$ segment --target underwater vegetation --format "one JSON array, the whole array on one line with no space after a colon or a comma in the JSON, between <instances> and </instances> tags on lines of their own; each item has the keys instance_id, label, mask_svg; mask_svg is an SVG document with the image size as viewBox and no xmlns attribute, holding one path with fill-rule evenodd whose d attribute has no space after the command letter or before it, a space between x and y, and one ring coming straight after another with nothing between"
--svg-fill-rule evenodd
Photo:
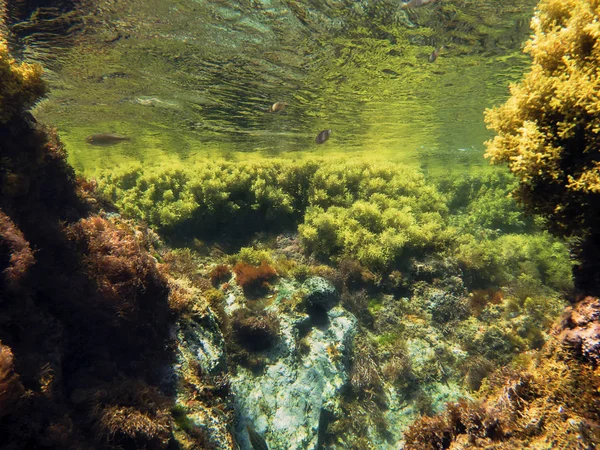
<instances>
[{"instance_id":1,"label":"underwater vegetation","mask_svg":"<svg viewBox=\"0 0 600 450\"><path fill-rule=\"evenodd\" d=\"M233 312L231 317L232 325L232 329L236 339L240 345L252 351L259 351L267 349L271 346L278 336L280 331L279 320L275 314L269 311L246 308L240 308Z\"/></svg>"},{"instance_id":2,"label":"underwater vegetation","mask_svg":"<svg viewBox=\"0 0 600 450\"><path fill-rule=\"evenodd\" d=\"M227 244L233 239L210 231L198 218L203 217L206 223L228 223L228 232L237 236L232 240L246 246L254 235L243 225L249 213L272 234L254 239L254 247L243 247L237 255L226 256L206 273L212 281L211 306L219 316L231 365L250 368L256 377L272 362L269 355L282 330L274 319L285 312L265 312L266 294L282 289L280 283L303 282L315 275L329 279L340 293L339 302L359 319L359 331L351 349L352 361L348 368L349 388L341 403L342 412L334 414L322 441L332 445L368 448L375 437L389 443L399 427L386 411L390 404L389 389L410 405L414 413L432 414L441 408L437 390L476 392L491 373L514 360L520 353L541 348L548 338L547 329L564 308L564 295L572 289L571 264L565 244L540 228L539 220L524 214L510 194L516 183L510 173L495 171L471 177L427 179L415 170L400 165L311 159L298 162L279 160L234 163L217 161L198 168L148 169L148 176L136 168L99 177L99 188L121 207L144 217L160 217L161 202L148 201L142 209L135 199L163 196L159 186L146 181L160 179L163 185L176 188L173 199L188 198L182 221L154 222L154 228L167 237L176 229L179 242L207 239ZM224 296L236 292L234 286L243 289L246 304L232 313L225 311ZM281 259L276 243L285 229L297 237L295 243L285 247L289 260ZM310 303L291 300L286 309L311 313ZM257 189L260 185L261 192L278 192L282 195L269 195L273 203L258 203ZM169 204L170 218L179 218L178 204ZM246 181L229 175L239 170L250 176ZM310 351L300 336L298 353ZM271 174L279 171L286 184L279 184ZM200 172L208 187L195 178ZM286 226L276 224L277 212Z\"/></svg>"},{"instance_id":3,"label":"underwater vegetation","mask_svg":"<svg viewBox=\"0 0 600 450\"><path fill-rule=\"evenodd\" d=\"M325 366L347 374L339 408L327 412L318 440L322 446L346 448L378 448L374 442L395 446L403 430L407 449L563 447L592 446L600 441L598 422L599 304L591 297L569 308L552 332L548 330L565 306L565 296L573 287L569 254L563 242L542 229L539 218L525 215L509 193L515 189L515 179L502 170L460 179L432 179L402 165L315 159L301 161L213 162L191 167L143 168L129 166L101 176L96 184L76 179L55 133L41 128L23 110L35 100L30 87L41 79L18 78L20 67L7 57L0 60L0 73L24 94L9 96L5 122L0 121L0 135L6 142L0 161L0 362L0 433L14 447L127 449L200 448L235 448L230 426L234 421L228 376L253 371L243 379L261 383L261 374L275 367L277 347L297 349L299 356L286 354L296 367L309 355L334 363ZM347 347L317 345L316 336L333 330L332 317L353 316L337 304L356 315ZM143 220L172 243L189 243L194 249L168 250L154 232L131 221ZM256 446L271 444L277 433L261 425L261 438L249 436ZM124 216L99 210L113 200ZM239 253L228 255L210 241L239 249ZM217 355L213 367L201 359L210 351ZM443 402L469 395L472 399L461 399L441 411ZM215 422L220 424L223 440L214 439ZM453 5L435 2L437 14ZM316 385L326 376L312 375L311 382ZM260 411L266 421L276 411ZM397 416L408 418L399 426ZM550 9L563 11L557 2ZM586 253L578 253L584 265Z\"/></svg>"},{"instance_id":4,"label":"underwater vegetation","mask_svg":"<svg viewBox=\"0 0 600 450\"><path fill-rule=\"evenodd\" d=\"M2 83L0 90L0 123L6 123L16 115L20 114L30 107L41 97L46 93L46 84L41 77L42 73L42 69L39 65L23 63L17 64L9 55L4 44L0 50L0 66L2 69L0 76Z\"/></svg>"},{"instance_id":5,"label":"underwater vegetation","mask_svg":"<svg viewBox=\"0 0 600 450\"><path fill-rule=\"evenodd\" d=\"M600 35L598 2L583 0L562 1L541 0L533 24L534 34L526 48L533 58L532 68L520 84L511 87L512 96L506 104L487 113L488 124L499 134L488 144L487 156L495 163L505 162L520 181L514 195L528 210L542 215L551 231L559 236L570 237L578 263L574 271L575 285L584 293L598 293L599 277L597 260L598 236L596 224L598 213L598 81L597 68L600 55L598 41ZM600 347L599 308L597 297L587 297L564 310L562 319L551 331L552 336L539 351L522 354L509 368L489 374L479 391L479 399L472 403L463 402L449 406L444 412L432 417L423 417L413 424L405 434L407 449L486 448L595 448L600 439L598 408L598 351ZM522 305L529 310L528 318L538 320L544 307L529 296ZM522 300L531 287L520 289L517 283L512 289ZM501 348L485 341L487 349Z\"/></svg>"},{"instance_id":6,"label":"underwater vegetation","mask_svg":"<svg viewBox=\"0 0 600 450\"><path fill-rule=\"evenodd\" d=\"M107 173L99 181L99 191L114 202L123 214L143 220L167 235L183 234L187 236L218 237L228 234L240 235L246 237L260 230L280 229L295 222L305 207L310 174L317 169L316 162L293 164L281 162L235 163L221 161L199 165L192 170L188 167L158 168L127 167Z\"/></svg>"},{"instance_id":7,"label":"underwater vegetation","mask_svg":"<svg viewBox=\"0 0 600 450\"><path fill-rule=\"evenodd\" d=\"M457 180L439 179L429 183L417 170L394 164L371 164L359 161L342 163L309 159L304 161L219 162L192 168L162 169L153 168L143 171L138 167L107 173L99 178L99 190L115 202L124 214L147 221L166 237L175 233L178 242L197 238L247 242L254 230L249 224L262 224L262 231L298 230L301 245L305 253L325 262L333 263L341 269L345 260L359 265L358 271L380 281L391 276L398 284L414 258L430 254L447 253L458 260L469 288L486 288L514 283L524 273L561 292L571 288L570 263L564 245L540 229L531 218L525 217L509 194L515 183L509 174L495 173ZM224 239L223 230L235 237ZM262 261L258 259L251 263L257 267Z\"/></svg>"},{"instance_id":8,"label":"underwater vegetation","mask_svg":"<svg viewBox=\"0 0 600 450\"><path fill-rule=\"evenodd\" d=\"M204 437L175 438L170 410L175 402L172 392L165 388L163 378L176 356L170 331L180 314L173 307L175 293L181 298L176 303L190 303L194 291L180 282L178 289L171 288L178 283L157 262L153 245L158 243L156 235L117 216L100 212L101 201L93 192L94 184L76 178L72 169L66 162L66 153L55 132L39 125L26 110L45 92L40 67L17 63L8 56L5 44L0 42L0 281L0 440L0 448L38 448L157 449L170 448L178 442L192 442L185 449L208 442ZM217 395L212 405L204 404L206 410L220 405ZM203 404L207 399L200 394L195 404Z\"/></svg>"},{"instance_id":9,"label":"underwater vegetation","mask_svg":"<svg viewBox=\"0 0 600 450\"><path fill-rule=\"evenodd\" d=\"M25 239L22 232L17 228L7 215L0 211L0 230L2 254L10 259L7 261L3 261L1 267L5 267L2 273L6 284L9 287L18 288L30 267L35 261L30 245Z\"/></svg>"},{"instance_id":10,"label":"underwater vegetation","mask_svg":"<svg viewBox=\"0 0 600 450\"><path fill-rule=\"evenodd\" d=\"M599 285L599 267L589 255L596 254L600 240L596 224L599 215L600 169L598 134L600 117L598 111L599 99L597 94L600 81L597 70L600 59L598 7L595 1L583 0L542 0L532 24L534 34L525 48L532 58L532 66L521 82L511 87L511 98L503 105L487 112L488 126L497 132L497 136L487 144L487 156L494 163L506 163L519 180L515 195L526 208L546 218L551 231L560 236L576 238L577 256L581 259L576 275L577 284L589 292L595 292Z\"/></svg>"},{"instance_id":11,"label":"underwater vegetation","mask_svg":"<svg viewBox=\"0 0 600 450\"><path fill-rule=\"evenodd\" d=\"M239 286L243 289L246 296L260 295L260 294L265 292L269 286L267 282L277 277L277 273L267 262L263 260L258 267L246 263L242 261L238 262L232 269L236 276L236 280Z\"/></svg>"},{"instance_id":12,"label":"underwater vegetation","mask_svg":"<svg viewBox=\"0 0 600 450\"><path fill-rule=\"evenodd\" d=\"M515 448L594 448L600 438L598 407L598 389L600 380L595 360L598 354L598 333L592 338L588 331L598 327L597 306L597 299L589 297L577 305L567 310L563 319L552 331L553 336L541 351L522 355L518 363L491 374L484 383L475 402L463 400L449 406L443 413L430 417L423 417L410 426L405 435L407 450L411 449L484 448L510 449ZM576 332L572 327L575 320L581 328ZM586 335L592 339L582 345ZM581 334L580 339L572 339L575 334ZM589 347L593 340L595 349Z\"/></svg>"}]
</instances>

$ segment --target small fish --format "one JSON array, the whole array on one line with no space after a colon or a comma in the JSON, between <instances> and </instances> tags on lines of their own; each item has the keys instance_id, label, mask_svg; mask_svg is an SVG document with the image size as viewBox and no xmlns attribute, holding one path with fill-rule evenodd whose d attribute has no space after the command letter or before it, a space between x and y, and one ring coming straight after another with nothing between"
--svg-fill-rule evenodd
<instances>
[{"instance_id":1,"label":"small fish","mask_svg":"<svg viewBox=\"0 0 600 450\"><path fill-rule=\"evenodd\" d=\"M322 144L328 140L332 132L331 128L327 130L321 131L315 139L316 143L318 144Z\"/></svg>"},{"instance_id":2,"label":"small fish","mask_svg":"<svg viewBox=\"0 0 600 450\"><path fill-rule=\"evenodd\" d=\"M430 55L428 59L429 62L431 63L435 62L439 55L441 50L444 49L444 46L440 46L439 48L435 49L434 50Z\"/></svg>"},{"instance_id":3,"label":"small fish","mask_svg":"<svg viewBox=\"0 0 600 450\"><path fill-rule=\"evenodd\" d=\"M404 9L413 8L417 8L431 4L435 3L438 0L410 0L407 2L402 4L401 8Z\"/></svg>"},{"instance_id":4,"label":"small fish","mask_svg":"<svg viewBox=\"0 0 600 450\"><path fill-rule=\"evenodd\" d=\"M283 111L288 104L287 102L276 102L270 107L268 111L270 112L274 112Z\"/></svg>"},{"instance_id":5,"label":"small fish","mask_svg":"<svg viewBox=\"0 0 600 450\"><path fill-rule=\"evenodd\" d=\"M130 140L131 139L127 136L111 133L98 133L86 137L86 142L92 145L103 146L107 146L114 145L121 142Z\"/></svg>"},{"instance_id":6,"label":"small fish","mask_svg":"<svg viewBox=\"0 0 600 450\"><path fill-rule=\"evenodd\" d=\"M250 442L254 450L269 450L265 440L256 431L252 426L248 425L246 427L249 436Z\"/></svg>"}]
</instances>

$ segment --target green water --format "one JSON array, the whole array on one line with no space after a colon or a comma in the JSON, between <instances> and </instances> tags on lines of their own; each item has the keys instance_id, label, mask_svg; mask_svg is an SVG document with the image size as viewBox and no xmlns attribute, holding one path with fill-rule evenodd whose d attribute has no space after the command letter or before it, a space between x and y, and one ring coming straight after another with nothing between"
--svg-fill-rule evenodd
<instances>
[{"instance_id":1,"label":"green water","mask_svg":"<svg viewBox=\"0 0 600 450\"><path fill-rule=\"evenodd\" d=\"M341 158L359 155L416 165L429 170L471 170L488 165L483 158L484 143L491 135L483 123L483 110L507 99L509 83L518 80L529 63L521 49L529 33L528 25L534 2L527 0L500 3L495 0L462 1L444 0L415 10L403 10L398 1L329 1L259 0L239 2L179 0L94 1L80 10L71 11L77 26L70 26L68 43L48 49L52 44L38 42L33 32L20 42L26 59L43 61L52 92L34 111L37 118L56 127L69 152L70 161L80 173L113 167L127 161L164 165L173 158L192 160L221 157L240 159L275 156L328 155ZM131 141L108 147L95 147L84 142L87 135L109 131L132 137ZM315 136L323 129L333 129L330 141L317 146ZM266 111L276 101L287 101L288 107L280 113ZM435 63L428 62L432 50L444 45Z\"/></svg>"}]
</instances>

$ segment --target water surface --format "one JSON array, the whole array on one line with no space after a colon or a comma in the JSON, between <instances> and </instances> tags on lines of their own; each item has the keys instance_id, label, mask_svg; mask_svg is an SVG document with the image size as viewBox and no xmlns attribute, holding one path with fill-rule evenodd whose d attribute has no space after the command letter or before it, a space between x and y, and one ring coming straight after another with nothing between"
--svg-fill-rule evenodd
<instances>
[{"instance_id":1,"label":"water surface","mask_svg":"<svg viewBox=\"0 0 600 450\"><path fill-rule=\"evenodd\" d=\"M238 2L181 0L96 0L74 7L64 3L61 10L41 8L25 21L12 23L15 50L26 59L44 62L51 87L51 95L36 108L36 117L57 127L77 170L89 172L101 167L109 168L128 160L163 164L171 158L245 158L313 154L345 157L360 154L418 165L429 170L455 168L466 171L485 165L483 142L491 136L483 122L483 109L503 102L508 97L508 83L518 80L529 62L521 50L528 33L534 1L442 0L423 8L404 10L400 1L329 1L259 0ZM133 140L109 147L96 147L85 143L85 136L104 131L130 136ZM331 139L319 147L313 138L323 129L333 129ZM286 110L274 114L266 111L276 101L288 102ZM444 46L435 62L428 62L431 51Z\"/></svg>"}]
</instances>

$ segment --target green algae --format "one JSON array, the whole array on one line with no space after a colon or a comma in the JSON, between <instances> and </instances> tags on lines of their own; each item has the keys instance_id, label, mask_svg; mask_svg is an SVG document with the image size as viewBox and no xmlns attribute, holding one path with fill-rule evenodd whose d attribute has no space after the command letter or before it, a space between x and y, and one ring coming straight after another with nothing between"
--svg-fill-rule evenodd
<instances>
[{"instance_id":1,"label":"green algae","mask_svg":"<svg viewBox=\"0 0 600 450\"><path fill-rule=\"evenodd\" d=\"M242 241L258 231L298 230L304 251L324 261L356 260L367 269L380 274L403 269L411 257L446 253L455 257L464 272L468 286L475 288L512 285L517 286L520 275L525 274L558 291L567 291L573 286L570 277L571 264L563 243L538 229L534 220L525 217L509 194L515 181L505 175L483 175L450 182L438 179L435 184L413 169L401 165L360 162L341 163L327 159L308 159L299 161L273 160L235 163L224 161L201 165L142 170L139 165L108 172L98 178L99 191L114 201L122 213L145 221L167 236L175 237L181 242L202 239L221 239L227 234ZM236 259L257 265L263 260L271 260L268 249L241 248ZM532 281L528 287L534 292L541 292Z\"/></svg>"},{"instance_id":2,"label":"green algae","mask_svg":"<svg viewBox=\"0 0 600 450\"><path fill-rule=\"evenodd\" d=\"M354 356L376 367L373 377L384 381L370 385L351 424L338 420L338 440L346 433L350 443L385 440L390 428L397 436L417 414L439 411L445 402L469 395L494 368L518 358L519 352L541 347L547 337L546 330L564 306L563 294L572 288L571 265L565 245L541 231L537 220L525 216L509 194L515 183L502 172L481 168L481 144L489 135L481 123L481 110L505 98L504 85L519 77L528 61L513 50L519 45L500 30L502 22L484 8L475 16L472 9L483 2L465 2L464 11L446 2L437 10L402 18L407 30L389 21L383 11L373 10L375 26L363 23L331 38L330 47L302 35L301 48L316 55L307 73L279 75L275 59L286 60L286 70L300 71L303 61L291 48L279 47L253 66L248 60L232 58L239 48L233 45L219 61L180 35L174 44L159 25L158 39L122 41L105 49L104 56L89 54L73 65L62 67L79 80L41 105L37 113L59 125L77 171L98 176L99 191L116 203L123 215L143 220L166 236L190 244L195 238L225 240L228 233L241 241L242 249L227 259L257 265L272 258L267 246L248 244L255 232L300 231L303 255L328 264L333 272L349 259L358 263L371 289L394 293L387 296L363 294L365 315L358 314L363 332L380 354L354 349ZM83 145L84 137L97 131L113 131L132 136L133 140L105 150ZM325 149L316 149L312 140L325 122L336 131ZM445 38L453 39L451 48L433 65L426 63L428 53ZM283 99L293 104L283 115L266 115L263 110L275 100ZM469 303L465 314L447 314L441 299ZM263 23L249 19L236 24L241 32L270 30ZM294 297L294 283L280 280L277 302ZM217 7L218 19L231 24L243 13ZM472 300L480 289L503 291L502 295L486 297L481 306ZM387 413L371 397L383 404L382 385L391 392L391 408ZM161 74L170 83L156 84L139 67ZM172 411L176 422L183 430L191 424L181 411ZM295 266L301 278L314 270L313 261ZM251 34L243 43L260 46L270 38ZM401 299L391 278L393 273L411 297ZM440 26L444 15L460 24L447 31ZM440 180L430 175L454 171L461 175ZM226 287L204 292L222 299ZM304 6L289 4L297 17ZM224 76L225 84L214 84L218 74ZM423 173L398 163L421 166ZM347 298L356 288L345 286ZM74 107L60 110L70 99ZM444 290L452 296L435 295Z\"/></svg>"}]
</instances>

